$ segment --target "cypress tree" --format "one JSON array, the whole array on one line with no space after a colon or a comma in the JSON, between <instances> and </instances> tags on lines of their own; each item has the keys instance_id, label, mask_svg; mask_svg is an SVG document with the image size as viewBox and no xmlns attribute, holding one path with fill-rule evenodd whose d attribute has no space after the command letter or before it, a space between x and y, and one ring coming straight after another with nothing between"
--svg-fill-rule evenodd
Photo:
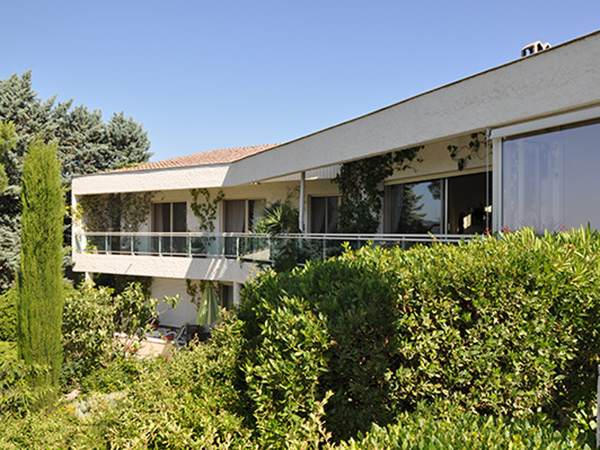
<instances>
[{"instance_id":1,"label":"cypress tree","mask_svg":"<svg viewBox=\"0 0 600 450\"><path fill-rule=\"evenodd\" d=\"M61 332L63 303L62 258L62 232L64 212L64 201L60 173L60 165L56 156L56 147L45 144L40 140L36 140L31 145L24 159L22 182L21 256L18 277L17 338L19 356L27 365L38 364L49 367L49 372L32 375L31 383L33 387L56 386L62 362Z\"/></svg>"}]
</instances>

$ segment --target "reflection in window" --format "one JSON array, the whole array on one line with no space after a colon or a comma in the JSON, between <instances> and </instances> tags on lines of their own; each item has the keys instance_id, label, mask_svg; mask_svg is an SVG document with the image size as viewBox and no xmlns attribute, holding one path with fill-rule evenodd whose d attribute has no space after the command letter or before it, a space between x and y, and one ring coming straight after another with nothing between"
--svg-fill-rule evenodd
<instances>
[{"instance_id":1,"label":"reflection in window","mask_svg":"<svg viewBox=\"0 0 600 450\"><path fill-rule=\"evenodd\" d=\"M502 158L503 212L502 225L514 229L521 228L526 226L533 227L538 234L547 231L558 231L561 227L576 228L589 223L593 229L600 227L600 201L598 196L592 194L598 191L598 167L600 167L600 124L596 123L582 126L570 126L539 133L505 139L503 143Z\"/></svg>"},{"instance_id":2,"label":"reflection in window","mask_svg":"<svg viewBox=\"0 0 600 450\"><path fill-rule=\"evenodd\" d=\"M323 234L326 233L334 233L337 231L338 217L338 208L339 196L330 196L328 197L311 197L310 202L310 232Z\"/></svg>"},{"instance_id":3,"label":"reflection in window","mask_svg":"<svg viewBox=\"0 0 600 450\"><path fill-rule=\"evenodd\" d=\"M386 186L387 220L386 232L395 234L412 233L441 233L442 209L441 193L442 189L441 180L433 180L424 182Z\"/></svg>"}]
</instances>

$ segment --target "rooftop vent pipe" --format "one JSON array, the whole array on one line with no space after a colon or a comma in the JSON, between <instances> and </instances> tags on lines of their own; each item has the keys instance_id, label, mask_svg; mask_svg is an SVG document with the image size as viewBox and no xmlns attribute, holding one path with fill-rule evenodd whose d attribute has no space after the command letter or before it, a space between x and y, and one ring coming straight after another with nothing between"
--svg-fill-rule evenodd
<instances>
[{"instance_id":1,"label":"rooftop vent pipe","mask_svg":"<svg viewBox=\"0 0 600 450\"><path fill-rule=\"evenodd\" d=\"M540 41L536 41L524 47L521 51L521 57L523 57L541 52L541 51L549 49L552 46L548 43L543 43Z\"/></svg>"}]
</instances>

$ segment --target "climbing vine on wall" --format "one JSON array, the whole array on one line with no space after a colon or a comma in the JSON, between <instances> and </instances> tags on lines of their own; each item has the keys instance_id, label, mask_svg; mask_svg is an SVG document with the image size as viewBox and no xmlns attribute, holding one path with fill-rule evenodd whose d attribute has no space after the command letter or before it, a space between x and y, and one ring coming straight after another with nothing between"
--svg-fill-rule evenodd
<instances>
[{"instance_id":1,"label":"climbing vine on wall","mask_svg":"<svg viewBox=\"0 0 600 450\"><path fill-rule=\"evenodd\" d=\"M448 145L447 149L452 159L457 162L458 170L461 171L466 167L469 161L476 157L482 160L485 156L485 151L482 157L479 150L486 150L487 141L485 132L482 131L471 134L469 143L465 146Z\"/></svg>"},{"instance_id":2,"label":"climbing vine on wall","mask_svg":"<svg viewBox=\"0 0 600 450\"><path fill-rule=\"evenodd\" d=\"M198 220L198 227L200 232L213 232L215 229L215 221L217 217L219 203L224 199L224 192L219 191L212 200L209 190L204 188L191 189L192 200L190 207L193 213ZM186 279L186 292L190 297L191 302L198 308L200 307L203 292L207 289L212 287L218 296L219 291L218 287L218 283L208 280L194 280ZM208 242L199 240L198 246L205 245ZM209 237L203 239L213 239Z\"/></svg>"},{"instance_id":3,"label":"climbing vine on wall","mask_svg":"<svg viewBox=\"0 0 600 450\"><path fill-rule=\"evenodd\" d=\"M213 232L215 228L214 223L217 217L218 207L219 203L224 199L224 194L221 190L216 194L215 198L211 200L210 192L204 188L192 189L191 192L193 200L190 205L192 211L199 221L199 231L204 232Z\"/></svg>"},{"instance_id":4,"label":"climbing vine on wall","mask_svg":"<svg viewBox=\"0 0 600 450\"><path fill-rule=\"evenodd\" d=\"M94 231L119 231L134 232L138 231L141 225L147 221L150 214L151 203L154 193L152 192L141 192L139 193L105 194L91 195L87 195L80 198L74 215L76 220L83 221L87 229Z\"/></svg>"},{"instance_id":5,"label":"climbing vine on wall","mask_svg":"<svg viewBox=\"0 0 600 450\"><path fill-rule=\"evenodd\" d=\"M376 233L379 226L384 191L380 186L384 179L392 175L395 170L405 170L411 167L410 163L416 160L420 162L418 155L423 146L419 146L342 164L340 172L334 180L340 190L341 198L341 203L338 209L338 233Z\"/></svg>"}]
</instances>

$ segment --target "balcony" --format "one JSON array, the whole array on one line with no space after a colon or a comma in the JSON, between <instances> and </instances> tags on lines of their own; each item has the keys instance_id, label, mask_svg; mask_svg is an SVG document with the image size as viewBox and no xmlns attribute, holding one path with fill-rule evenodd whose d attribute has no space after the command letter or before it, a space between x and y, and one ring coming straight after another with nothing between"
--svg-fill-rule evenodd
<instances>
[{"instance_id":1,"label":"balcony","mask_svg":"<svg viewBox=\"0 0 600 450\"><path fill-rule=\"evenodd\" d=\"M341 254L346 243L354 250L366 245L390 248L399 246L406 250L417 243L430 244L434 242L453 243L474 237L470 235L441 235L419 234L394 235L372 234L290 234L274 236L249 233L159 233L93 232L75 233L74 254L85 254L201 258L221 258L247 262L270 264L281 254L292 255L300 263L310 260L322 260Z\"/></svg>"}]
</instances>

